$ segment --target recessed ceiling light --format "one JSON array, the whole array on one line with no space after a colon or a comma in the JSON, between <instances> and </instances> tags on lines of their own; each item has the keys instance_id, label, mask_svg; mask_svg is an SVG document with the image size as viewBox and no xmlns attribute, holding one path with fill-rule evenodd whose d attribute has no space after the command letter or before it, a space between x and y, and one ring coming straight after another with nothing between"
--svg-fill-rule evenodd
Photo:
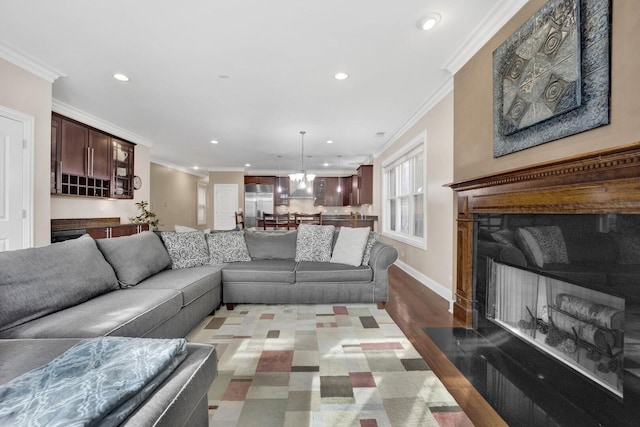
<instances>
[{"instance_id":1,"label":"recessed ceiling light","mask_svg":"<svg viewBox=\"0 0 640 427\"><path fill-rule=\"evenodd\" d=\"M194 166L193 169L197 170L200 168L198 166Z\"/></svg>"},{"instance_id":2,"label":"recessed ceiling light","mask_svg":"<svg viewBox=\"0 0 640 427\"><path fill-rule=\"evenodd\" d=\"M437 13L431 13L426 16L418 21L417 25L419 29L427 31L435 27L439 22L441 18L441 15Z\"/></svg>"},{"instance_id":3,"label":"recessed ceiling light","mask_svg":"<svg viewBox=\"0 0 640 427\"><path fill-rule=\"evenodd\" d=\"M332 140L327 140L326 143L328 144L332 144L335 142Z\"/></svg>"},{"instance_id":4,"label":"recessed ceiling light","mask_svg":"<svg viewBox=\"0 0 640 427\"><path fill-rule=\"evenodd\" d=\"M334 75L334 77L335 79L340 80L344 80L348 78L349 78L349 74L345 72L339 72Z\"/></svg>"},{"instance_id":5,"label":"recessed ceiling light","mask_svg":"<svg viewBox=\"0 0 640 427\"><path fill-rule=\"evenodd\" d=\"M245 166L245 167L249 167L252 165L250 163L246 163Z\"/></svg>"},{"instance_id":6,"label":"recessed ceiling light","mask_svg":"<svg viewBox=\"0 0 640 427\"><path fill-rule=\"evenodd\" d=\"M210 143L213 144L217 144L220 142L216 140L211 140Z\"/></svg>"},{"instance_id":7,"label":"recessed ceiling light","mask_svg":"<svg viewBox=\"0 0 640 427\"><path fill-rule=\"evenodd\" d=\"M120 73L115 73L117 74L113 74L113 78L120 81L127 82L130 80L128 76L125 75Z\"/></svg>"},{"instance_id":8,"label":"recessed ceiling light","mask_svg":"<svg viewBox=\"0 0 640 427\"><path fill-rule=\"evenodd\" d=\"M328 167L329 165L330 164L325 162L323 165L324 167Z\"/></svg>"}]
</instances>

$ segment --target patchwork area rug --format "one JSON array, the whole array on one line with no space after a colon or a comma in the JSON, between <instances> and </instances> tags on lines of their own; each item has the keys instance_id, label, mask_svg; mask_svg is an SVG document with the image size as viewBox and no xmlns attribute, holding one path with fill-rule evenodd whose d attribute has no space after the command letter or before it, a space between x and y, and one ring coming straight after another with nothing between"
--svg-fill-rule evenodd
<instances>
[{"instance_id":1,"label":"patchwork area rug","mask_svg":"<svg viewBox=\"0 0 640 427\"><path fill-rule=\"evenodd\" d=\"M385 310L380 310L373 304L348 304L344 305L238 305L232 312L222 308L187 336L189 341L214 344L217 348L219 373L209 392L209 427L250 426L325 427L348 426L371 427L393 426L397 427L424 426L472 426L471 422Z\"/></svg>"}]
</instances>

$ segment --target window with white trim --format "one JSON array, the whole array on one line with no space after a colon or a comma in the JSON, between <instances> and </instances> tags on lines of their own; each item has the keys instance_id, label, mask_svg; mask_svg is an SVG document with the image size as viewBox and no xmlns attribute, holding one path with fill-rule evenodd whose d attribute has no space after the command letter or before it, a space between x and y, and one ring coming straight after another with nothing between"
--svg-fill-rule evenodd
<instances>
[{"instance_id":1,"label":"window with white trim","mask_svg":"<svg viewBox=\"0 0 640 427\"><path fill-rule=\"evenodd\" d=\"M383 233L392 238L426 249L426 198L425 194L426 186L426 158L425 153L426 133L424 133L408 144L402 151L383 163L383 198L384 204Z\"/></svg>"},{"instance_id":2,"label":"window with white trim","mask_svg":"<svg viewBox=\"0 0 640 427\"><path fill-rule=\"evenodd\" d=\"M207 221L206 217L207 213L207 184L204 182L197 182L197 225L204 225Z\"/></svg>"}]
</instances>

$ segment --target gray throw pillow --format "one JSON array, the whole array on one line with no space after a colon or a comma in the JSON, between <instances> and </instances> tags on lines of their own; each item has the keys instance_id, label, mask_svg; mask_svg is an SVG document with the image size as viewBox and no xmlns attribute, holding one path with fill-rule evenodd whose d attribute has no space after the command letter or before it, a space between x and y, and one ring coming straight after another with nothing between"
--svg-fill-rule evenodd
<instances>
[{"instance_id":1,"label":"gray throw pillow","mask_svg":"<svg viewBox=\"0 0 640 427\"><path fill-rule=\"evenodd\" d=\"M298 228L297 234L295 262L306 261L329 262L331 259L333 235L335 227L331 225L324 226L320 225L301 224Z\"/></svg>"},{"instance_id":2,"label":"gray throw pillow","mask_svg":"<svg viewBox=\"0 0 640 427\"><path fill-rule=\"evenodd\" d=\"M167 268L172 264L168 253L161 240L156 234L150 231L145 231L137 234L109 239L100 239L96 240L98 247L115 272L121 287L125 288L134 286L146 278Z\"/></svg>"},{"instance_id":3,"label":"gray throw pillow","mask_svg":"<svg viewBox=\"0 0 640 427\"><path fill-rule=\"evenodd\" d=\"M218 264L230 262L251 261L244 236L244 231L229 231L207 234L206 237L210 258L209 262L212 264Z\"/></svg>"},{"instance_id":4,"label":"gray throw pillow","mask_svg":"<svg viewBox=\"0 0 640 427\"><path fill-rule=\"evenodd\" d=\"M161 232L161 238L166 248L171 260L171 268L176 269L200 266L209 264L209 254L204 232L199 231L193 232L184 232L180 233L174 232Z\"/></svg>"},{"instance_id":5,"label":"gray throw pillow","mask_svg":"<svg viewBox=\"0 0 640 427\"><path fill-rule=\"evenodd\" d=\"M363 255L368 239L370 232L370 227L359 228L345 227L341 227L338 238L334 247L330 262L350 265L355 266L360 266L362 263Z\"/></svg>"},{"instance_id":6,"label":"gray throw pillow","mask_svg":"<svg viewBox=\"0 0 640 427\"><path fill-rule=\"evenodd\" d=\"M372 249L379 240L380 234L377 232L370 232L368 238L363 255L362 264L363 265L369 265L370 258L371 252Z\"/></svg>"}]
</instances>

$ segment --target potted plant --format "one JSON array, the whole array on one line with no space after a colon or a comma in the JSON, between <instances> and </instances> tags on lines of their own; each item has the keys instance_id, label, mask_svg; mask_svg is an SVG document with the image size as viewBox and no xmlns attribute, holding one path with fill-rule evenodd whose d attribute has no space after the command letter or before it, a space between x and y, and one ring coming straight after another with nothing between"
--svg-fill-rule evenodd
<instances>
[{"instance_id":1,"label":"potted plant","mask_svg":"<svg viewBox=\"0 0 640 427\"><path fill-rule=\"evenodd\" d=\"M158 218L156 214L148 210L149 202L143 200L135 203L135 204L141 213L137 216L128 218L134 224L144 224L148 223L153 230L158 227L160 223L160 219Z\"/></svg>"}]
</instances>

